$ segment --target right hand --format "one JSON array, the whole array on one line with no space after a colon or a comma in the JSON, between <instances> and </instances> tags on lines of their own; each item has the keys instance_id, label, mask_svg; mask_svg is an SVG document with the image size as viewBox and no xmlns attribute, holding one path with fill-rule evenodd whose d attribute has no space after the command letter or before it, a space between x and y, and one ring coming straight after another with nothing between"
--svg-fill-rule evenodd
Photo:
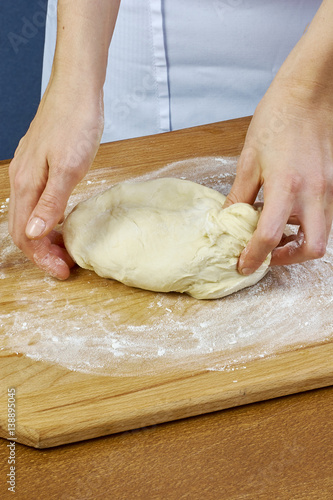
<instances>
[{"instance_id":1,"label":"right hand","mask_svg":"<svg viewBox=\"0 0 333 500\"><path fill-rule=\"evenodd\" d=\"M103 92L93 92L80 82L60 82L52 75L47 89L42 99L36 114L26 134L21 140L9 168L10 183L11 189L9 209L9 230L14 242L37 266L58 279L66 279L74 263L64 247L61 235L53 229L62 220L69 196L76 185L86 174L98 150L104 126L103 111Z\"/></svg>"}]
</instances>

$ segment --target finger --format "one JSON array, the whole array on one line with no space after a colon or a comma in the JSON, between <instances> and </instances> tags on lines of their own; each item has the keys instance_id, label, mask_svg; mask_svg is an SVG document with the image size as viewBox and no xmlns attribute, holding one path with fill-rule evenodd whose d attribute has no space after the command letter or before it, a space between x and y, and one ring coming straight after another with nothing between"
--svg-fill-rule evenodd
<instances>
[{"instance_id":1,"label":"finger","mask_svg":"<svg viewBox=\"0 0 333 500\"><path fill-rule=\"evenodd\" d=\"M286 265L304 262L308 260L321 258L325 254L328 237L327 230L331 223L328 224L322 207L312 208L314 204L308 203L303 219L304 221L296 237L288 242L282 247L277 248L273 251L272 256L271 265Z\"/></svg>"},{"instance_id":2,"label":"finger","mask_svg":"<svg viewBox=\"0 0 333 500\"><path fill-rule=\"evenodd\" d=\"M276 248L272 252L272 256L270 264L271 266L284 265L288 265L297 262L297 254L299 250L304 243L305 236L303 231L300 227L297 234L293 235L286 239L285 244Z\"/></svg>"},{"instance_id":3,"label":"finger","mask_svg":"<svg viewBox=\"0 0 333 500\"><path fill-rule=\"evenodd\" d=\"M268 193L261 216L259 220L258 225L250 241L242 253L239 260L238 267L239 272L244 275L252 274L255 270L259 268L266 258L269 253L279 244L283 235L285 227L292 209L292 199L289 192L283 193L277 189Z\"/></svg>"},{"instance_id":4,"label":"finger","mask_svg":"<svg viewBox=\"0 0 333 500\"><path fill-rule=\"evenodd\" d=\"M298 216L292 215L288 218L287 224L291 225L295 225L299 226L300 224ZM264 205L264 203L262 202L256 202L252 205L257 209L262 210Z\"/></svg>"},{"instance_id":5,"label":"finger","mask_svg":"<svg viewBox=\"0 0 333 500\"><path fill-rule=\"evenodd\" d=\"M333 216L333 204L332 202L326 210L325 209L326 227L326 246L328 243L329 239L332 228Z\"/></svg>"},{"instance_id":6,"label":"finger","mask_svg":"<svg viewBox=\"0 0 333 500\"><path fill-rule=\"evenodd\" d=\"M45 188L39 199L38 203L32 212L26 227L26 236L30 239L38 239L48 234L58 223L63 217L67 202L70 195L78 180L73 175L69 176L65 172L61 172L58 176L54 172L49 178Z\"/></svg>"},{"instance_id":7,"label":"finger","mask_svg":"<svg viewBox=\"0 0 333 500\"><path fill-rule=\"evenodd\" d=\"M326 237L327 235L326 250L328 245L330 238L330 234L332 237L332 241L333 239L333 220L332 222L333 217L332 217L330 222L331 223L327 224Z\"/></svg>"},{"instance_id":8,"label":"finger","mask_svg":"<svg viewBox=\"0 0 333 500\"><path fill-rule=\"evenodd\" d=\"M253 204L260 188L260 176L258 166L256 159L256 154L254 149L249 147L245 147L242 152L238 162L236 176L234 183L225 201L223 208L226 208L235 203L241 202Z\"/></svg>"},{"instance_id":9,"label":"finger","mask_svg":"<svg viewBox=\"0 0 333 500\"><path fill-rule=\"evenodd\" d=\"M51 240L47 237L37 241L29 241L32 252L32 256L31 260L41 269L57 279L64 280L68 278L70 273L70 269L73 265L73 261L69 256L65 249L53 244Z\"/></svg>"},{"instance_id":10,"label":"finger","mask_svg":"<svg viewBox=\"0 0 333 500\"><path fill-rule=\"evenodd\" d=\"M72 258L67 251L66 247L65 247L62 234L57 231L51 231L47 236L47 237L50 241L51 245L50 248L52 249L52 253L60 258L65 261L69 268L73 267L75 264L74 260Z\"/></svg>"},{"instance_id":11,"label":"finger","mask_svg":"<svg viewBox=\"0 0 333 500\"><path fill-rule=\"evenodd\" d=\"M32 261L41 269L52 276L61 280L67 279L70 273L70 268L74 267L74 262L62 244L62 236L55 231L51 231L47 236L39 240L33 241L26 239L22 249L27 256Z\"/></svg>"},{"instance_id":12,"label":"finger","mask_svg":"<svg viewBox=\"0 0 333 500\"><path fill-rule=\"evenodd\" d=\"M43 161L35 161L35 168L38 173L36 176L31 175L28 165L24 158L17 158L12 160L9 169L10 188L11 188L10 196L9 219L9 231L16 245L21 248L21 239L24 234L26 224L29 217L44 189L46 180L45 176L40 176L39 173L47 167Z\"/></svg>"},{"instance_id":13,"label":"finger","mask_svg":"<svg viewBox=\"0 0 333 500\"><path fill-rule=\"evenodd\" d=\"M319 201L315 203L309 201L305 206L304 213L304 221L303 226L305 235L305 239L302 250L304 259L307 260L317 259L324 256L326 251L327 238L326 233L327 230L325 213L323 203Z\"/></svg>"},{"instance_id":14,"label":"finger","mask_svg":"<svg viewBox=\"0 0 333 500\"><path fill-rule=\"evenodd\" d=\"M53 231L47 237L38 242L29 240L24 233L24 229L28 218L32 210L32 205L36 206L36 195L39 199L40 193L36 192L34 198L31 198L31 190L27 183L17 182L16 173L17 165L13 164L10 174L11 186L9 213L9 231L18 247L26 254L28 258L34 262L46 272L59 279L65 279L69 276L70 268L75 264L64 247L62 237L60 234Z\"/></svg>"}]
</instances>

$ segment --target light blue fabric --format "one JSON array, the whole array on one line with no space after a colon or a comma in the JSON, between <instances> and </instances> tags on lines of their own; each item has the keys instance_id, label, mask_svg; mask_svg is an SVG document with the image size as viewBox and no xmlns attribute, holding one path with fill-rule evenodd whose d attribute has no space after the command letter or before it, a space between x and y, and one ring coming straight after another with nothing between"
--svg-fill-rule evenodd
<instances>
[{"instance_id":1,"label":"light blue fabric","mask_svg":"<svg viewBox=\"0 0 333 500\"><path fill-rule=\"evenodd\" d=\"M105 127L102 142L111 141L150 134L224 120L252 114L284 60L302 35L320 5L321 0L122 0L119 14L109 54L109 62L105 87ZM55 41L55 13L56 0L49 0L49 11L44 62L43 88L45 88L50 74Z\"/></svg>"},{"instance_id":2,"label":"light blue fabric","mask_svg":"<svg viewBox=\"0 0 333 500\"><path fill-rule=\"evenodd\" d=\"M302 35L307 25L313 18L321 2L320 0L231 0L227 1L217 0L164 0L165 29L171 109L171 125L173 129L230 119L253 114L258 103L263 96L283 62Z\"/></svg>"},{"instance_id":3,"label":"light blue fabric","mask_svg":"<svg viewBox=\"0 0 333 500\"><path fill-rule=\"evenodd\" d=\"M165 107L169 107L168 85L165 80L163 85L158 83L161 71L161 65L165 64L164 79L167 80L167 74L162 27L162 18L159 0L157 3L157 12L152 11L150 0L122 0L115 30L109 52L109 61L104 89L105 125L102 142L112 141L170 130L169 111L165 112ZM50 76L56 37L56 10L57 0L49 0L49 10L46 33L42 90L44 92ZM159 21L160 41L163 46L163 52L157 62L155 56L153 25L153 13L155 23ZM155 68L158 63L159 71Z\"/></svg>"}]
</instances>

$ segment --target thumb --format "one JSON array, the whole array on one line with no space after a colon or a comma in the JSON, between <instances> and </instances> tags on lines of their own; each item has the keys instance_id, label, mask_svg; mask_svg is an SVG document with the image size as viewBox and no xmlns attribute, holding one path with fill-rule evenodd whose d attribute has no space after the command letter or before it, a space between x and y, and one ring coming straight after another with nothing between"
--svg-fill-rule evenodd
<instances>
[{"instance_id":1,"label":"thumb","mask_svg":"<svg viewBox=\"0 0 333 500\"><path fill-rule=\"evenodd\" d=\"M222 208L226 208L233 204L242 202L253 205L261 185L260 180L260 173L256 156L256 154L253 148L244 148L238 161L235 180Z\"/></svg>"},{"instance_id":2,"label":"thumb","mask_svg":"<svg viewBox=\"0 0 333 500\"><path fill-rule=\"evenodd\" d=\"M54 178L50 177L40 198L28 221L26 228L26 236L30 239L38 239L47 235L59 222L62 218L67 204L68 199L74 187L68 178L66 186L65 179L59 182L59 177L56 181Z\"/></svg>"}]
</instances>

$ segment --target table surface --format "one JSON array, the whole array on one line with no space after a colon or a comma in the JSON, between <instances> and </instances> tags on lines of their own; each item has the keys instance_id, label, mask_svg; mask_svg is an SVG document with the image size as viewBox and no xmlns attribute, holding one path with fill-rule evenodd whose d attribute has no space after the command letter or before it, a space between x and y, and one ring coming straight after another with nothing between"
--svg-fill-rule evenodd
<instances>
[{"instance_id":1,"label":"table surface","mask_svg":"<svg viewBox=\"0 0 333 500\"><path fill-rule=\"evenodd\" d=\"M231 499L333 499L333 387L328 387L191 418L46 450L38 450L16 444L16 498L82 499L110 498L115 499ZM227 146L220 150L219 146L222 135L236 131L244 136L250 119L243 119L191 129L192 144L187 140L187 150L174 151L173 137L188 134L187 130L160 135L161 166L171 159L175 161L195 155L196 140L206 137L207 155L228 155ZM131 167L125 156L129 146L146 151L148 163L152 153L150 137L100 146L100 154L112 150L115 163L121 161L125 169ZM0 440L1 469L0 486L1 498L10 498L6 483L9 470L7 441Z\"/></svg>"}]
</instances>

